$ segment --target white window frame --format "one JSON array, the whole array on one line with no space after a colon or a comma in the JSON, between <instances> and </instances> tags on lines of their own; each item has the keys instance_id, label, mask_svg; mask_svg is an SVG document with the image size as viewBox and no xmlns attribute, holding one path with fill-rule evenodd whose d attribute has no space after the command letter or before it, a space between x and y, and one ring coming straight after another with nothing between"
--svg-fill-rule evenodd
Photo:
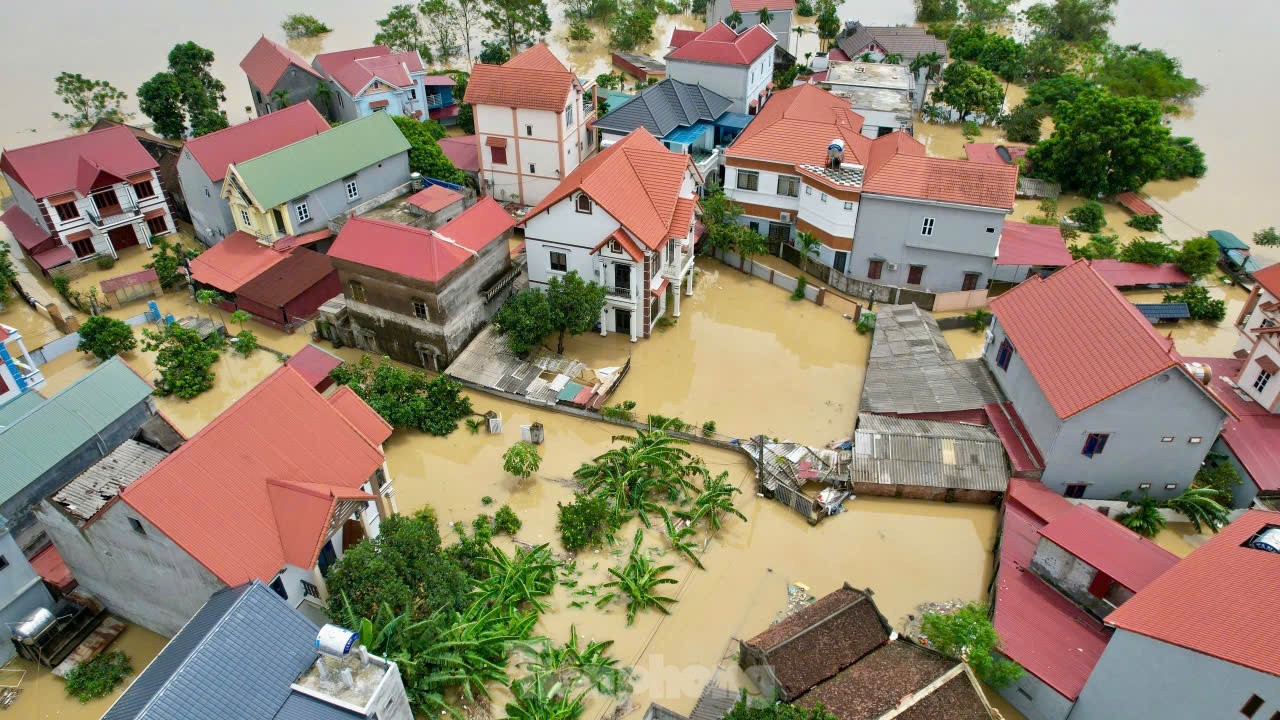
<instances>
[{"instance_id":1,"label":"white window frame","mask_svg":"<svg viewBox=\"0 0 1280 720\"><path fill-rule=\"evenodd\" d=\"M243 223L246 228L252 228L253 226L251 218L246 208L240 208L240 216Z\"/></svg>"},{"instance_id":2,"label":"white window frame","mask_svg":"<svg viewBox=\"0 0 1280 720\"><path fill-rule=\"evenodd\" d=\"M735 188L753 192L758 192L760 176L759 171L738 169L735 174ZM745 177L751 179L753 187L746 187L742 184Z\"/></svg>"},{"instance_id":3,"label":"white window frame","mask_svg":"<svg viewBox=\"0 0 1280 720\"><path fill-rule=\"evenodd\" d=\"M360 195L357 180L350 180L345 183L345 191L349 202L355 200L359 199Z\"/></svg>"},{"instance_id":4,"label":"white window frame","mask_svg":"<svg viewBox=\"0 0 1280 720\"><path fill-rule=\"evenodd\" d=\"M846 211L852 211L854 208L854 203L851 201L845 201L843 204L843 209Z\"/></svg>"},{"instance_id":5,"label":"white window frame","mask_svg":"<svg viewBox=\"0 0 1280 720\"><path fill-rule=\"evenodd\" d=\"M781 175L777 176L776 194L785 197L798 197L801 180L800 176ZM794 192L784 192L783 187L784 183L794 188Z\"/></svg>"},{"instance_id":6,"label":"white window frame","mask_svg":"<svg viewBox=\"0 0 1280 720\"><path fill-rule=\"evenodd\" d=\"M1255 390L1260 393L1265 391L1265 389L1272 378L1273 374L1262 368L1259 368L1259 372L1252 385Z\"/></svg>"},{"instance_id":7,"label":"white window frame","mask_svg":"<svg viewBox=\"0 0 1280 720\"><path fill-rule=\"evenodd\" d=\"M924 217L922 221L921 232L921 236L932 236L935 229L936 219L932 217Z\"/></svg>"},{"instance_id":8,"label":"white window frame","mask_svg":"<svg viewBox=\"0 0 1280 720\"><path fill-rule=\"evenodd\" d=\"M301 224L308 222L311 218L308 203L304 201L297 204L295 209L297 221Z\"/></svg>"},{"instance_id":9,"label":"white window frame","mask_svg":"<svg viewBox=\"0 0 1280 720\"><path fill-rule=\"evenodd\" d=\"M675 250L677 241L673 239L668 241L666 249L666 260L669 264L675 261Z\"/></svg>"},{"instance_id":10,"label":"white window frame","mask_svg":"<svg viewBox=\"0 0 1280 720\"><path fill-rule=\"evenodd\" d=\"M556 272L563 273L568 271L568 252L561 250L549 250L548 263L548 267L551 272ZM557 254L563 258L562 268L555 268Z\"/></svg>"}]
</instances>

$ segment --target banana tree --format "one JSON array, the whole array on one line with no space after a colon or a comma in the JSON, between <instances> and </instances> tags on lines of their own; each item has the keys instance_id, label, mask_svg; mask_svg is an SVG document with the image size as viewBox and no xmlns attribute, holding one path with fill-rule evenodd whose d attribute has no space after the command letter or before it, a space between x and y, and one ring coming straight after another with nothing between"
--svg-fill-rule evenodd
<instances>
[{"instance_id":1,"label":"banana tree","mask_svg":"<svg viewBox=\"0 0 1280 720\"><path fill-rule=\"evenodd\" d=\"M657 565L642 553L643 529L637 529L633 542L633 546L627 562L622 568L609 568L609 574L614 578L601 586L613 589L596 601L596 607L601 608L616 599L626 598L627 626L632 625L639 611L652 607L665 614L670 614L669 605L675 603L677 599L656 594L655 590L659 585L676 584L677 580L664 576L674 569L673 565Z\"/></svg>"}]
</instances>

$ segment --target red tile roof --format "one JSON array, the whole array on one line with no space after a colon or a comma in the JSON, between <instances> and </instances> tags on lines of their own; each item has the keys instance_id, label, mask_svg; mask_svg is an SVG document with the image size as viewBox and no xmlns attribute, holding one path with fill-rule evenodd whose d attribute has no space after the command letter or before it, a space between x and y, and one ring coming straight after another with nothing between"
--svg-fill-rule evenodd
<instances>
[{"instance_id":1,"label":"red tile roof","mask_svg":"<svg viewBox=\"0 0 1280 720\"><path fill-rule=\"evenodd\" d=\"M236 291L237 298L243 298L270 308L283 308L295 299L330 276L335 275L331 283L335 291L338 285L333 264L328 256L305 247L298 247L286 252L280 262L275 263L241 285ZM298 309L299 314L305 310Z\"/></svg>"},{"instance_id":2,"label":"red tile roof","mask_svg":"<svg viewBox=\"0 0 1280 720\"><path fill-rule=\"evenodd\" d=\"M1266 290L1274 297L1280 297L1280 262L1266 267L1251 274L1256 282Z\"/></svg>"},{"instance_id":3,"label":"red tile roof","mask_svg":"<svg viewBox=\"0 0 1280 720\"><path fill-rule=\"evenodd\" d=\"M63 593L70 592L78 583L54 544L50 544L30 559L31 567L40 577Z\"/></svg>"},{"instance_id":4,"label":"red tile roof","mask_svg":"<svg viewBox=\"0 0 1280 720\"><path fill-rule=\"evenodd\" d=\"M514 225L514 220L491 197L487 197L435 231L367 218L354 218L345 225L329 252L329 256L350 262L381 269L434 283L442 280L482 249L501 237Z\"/></svg>"},{"instance_id":5,"label":"red tile roof","mask_svg":"<svg viewBox=\"0 0 1280 720\"><path fill-rule=\"evenodd\" d=\"M618 242L620 246L626 253L630 257L637 262L643 261L643 254L625 230L619 228L610 235L603 239L592 248L591 254L595 254L610 241Z\"/></svg>"},{"instance_id":6,"label":"red tile roof","mask_svg":"<svg viewBox=\"0 0 1280 720\"><path fill-rule=\"evenodd\" d=\"M1135 192L1126 192L1116 196L1116 201L1121 205L1135 214L1140 215L1160 215L1142 196Z\"/></svg>"},{"instance_id":7,"label":"red tile roof","mask_svg":"<svg viewBox=\"0 0 1280 720\"><path fill-rule=\"evenodd\" d=\"M159 280L156 270L152 268L109 278L100 282L101 289L104 294L116 292L118 290Z\"/></svg>"},{"instance_id":8,"label":"red tile roof","mask_svg":"<svg viewBox=\"0 0 1280 720\"><path fill-rule=\"evenodd\" d=\"M328 402L342 414L366 439L378 445L382 444L393 434L393 427L347 386L342 386L328 398Z\"/></svg>"},{"instance_id":9,"label":"red tile roof","mask_svg":"<svg viewBox=\"0 0 1280 720\"><path fill-rule=\"evenodd\" d=\"M1045 279L1035 276L992 300L990 308L1058 416L1063 420L1171 367L1181 367L1183 360L1174 348L1173 341L1160 335L1134 306L1084 260L1079 260Z\"/></svg>"},{"instance_id":10,"label":"red tile roof","mask_svg":"<svg viewBox=\"0 0 1280 720\"><path fill-rule=\"evenodd\" d=\"M32 258L40 268L47 270L75 259L76 255L72 247L68 245L59 245L49 250L33 255Z\"/></svg>"},{"instance_id":11,"label":"red tile roof","mask_svg":"<svg viewBox=\"0 0 1280 720\"><path fill-rule=\"evenodd\" d=\"M1068 514L1073 507L1070 502L1050 491L1037 481L1012 477L1004 509L993 623L1001 641L1001 650L1033 675L1067 698L1074 700L1079 694L1106 646L1111 634L1102 624L1028 570L1039 536L1038 532L1048 519Z\"/></svg>"},{"instance_id":12,"label":"red tile roof","mask_svg":"<svg viewBox=\"0 0 1280 720\"><path fill-rule=\"evenodd\" d=\"M679 48L701 35L703 31L681 28L674 28L668 46L672 48Z\"/></svg>"},{"instance_id":13,"label":"red tile roof","mask_svg":"<svg viewBox=\"0 0 1280 720\"><path fill-rule=\"evenodd\" d=\"M1280 597L1280 555L1243 546L1256 532L1269 525L1280 526L1280 513L1252 510L1242 515L1107 617L1107 624L1268 674L1280 676L1280 624L1275 622L1274 598Z\"/></svg>"},{"instance_id":14,"label":"red tile roof","mask_svg":"<svg viewBox=\"0 0 1280 720\"><path fill-rule=\"evenodd\" d=\"M115 126L83 134L5 151L0 159L0 169L38 199L74 190L85 196L98 185L96 181L104 175L121 179L159 166L127 126Z\"/></svg>"},{"instance_id":15,"label":"red tile roof","mask_svg":"<svg viewBox=\"0 0 1280 720\"><path fill-rule=\"evenodd\" d=\"M794 10L795 6L795 0L730 0L730 8L744 14L749 13L758 13L761 8L768 7L770 11L786 10Z\"/></svg>"},{"instance_id":16,"label":"red tile roof","mask_svg":"<svg viewBox=\"0 0 1280 720\"><path fill-rule=\"evenodd\" d=\"M572 89L577 81L572 72L558 60L545 44L537 43L500 66L478 63L473 66L465 96L465 103L478 104L562 112L568 103Z\"/></svg>"},{"instance_id":17,"label":"red tile roof","mask_svg":"<svg viewBox=\"0 0 1280 720\"><path fill-rule=\"evenodd\" d=\"M285 72L291 65L322 80L321 75L297 53L286 46L275 42L262 35L240 63L240 67L252 84L265 95L271 92Z\"/></svg>"},{"instance_id":18,"label":"red tile roof","mask_svg":"<svg viewBox=\"0 0 1280 720\"><path fill-rule=\"evenodd\" d=\"M448 137L441 138L437 142L443 152L457 168L466 172L479 172L480 165L476 135Z\"/></svg>"},{"instance_id":19,"label":"red tile roof","mask_svg":"<svg viewBox=\"0 0 1280 720\"><path fill-rule=\"evenodd\" d=\"M1064 267L1072 263L1073 259L1064 241L1059 227L1006 220L1001 234L996 265Z\"/></svg>"},{"instance_id":20,"label":"red tile roof","mask_svg":"<svg viewBox=\"0 0 1280 720\"><path fill-rule=\"evenodd\" d=\"M952 159L898 154L890 159L864 181L863 192L980 206L1012 211L1017 187L1017 168L1012 166L999 166Z\"/></svg>"},{"instance_id":21,"label":"red tile roof","mask_svg":"<svg viewBox=\"0 0 1280 720\"><path fill-rule=\"evenodd\" d=\"M51 234L43 229L28 215L14 203L0 215L0 221L6 225L21 247L29 251L51 238Z\"/></svg>"},{"instance_id":22,"label":"red tile roof","mask_svg":"<svg viewBox=\"0 0 1280 720\"><path fill-rule=\"evenodd\" d=\"M827 147L834 136L844 140L846 161L866 161L872 141L860 134L864 118L851 110L847 101L815 86L806 84L778 91L727 150L727 156L794 164L824 164L827 159Z\"/></svg>"},{"instance_id":23,"label":"red tile roof","mask_svg":"<svg viewBox=\"0 0 1280 720\"><path fill-rule=\"evenodd\" d=\"M463 196L455 191L440 185L431 185L407 198L407 202L428 212L437 212L458 201L462 200Z\"/></svg>"},{"instance_id":24,"label":"red tile roof","mask_svg":"<svg viewBox=\"0 0 1280 720\"><path fill-rule=\"evenodd\" d=\"M1226 419L1220 436L1260 490L1273 492L1280 491L1280 415L1273 415L1264 407L1245 397L1225 382L1228 378L1234 380L1239 377L1244 361L1234 358L1187 358L1193 362L1207 364L1212 370L1211 388L1233 412L1235 416Z\"/></svg>"},{"instance_id":25,"label":"red tile roof","mask_svg":"<svg viewBox=\"0 0 1280 720\"><path fill-rule=\"evenodd\" d=\"M652 250L661 249L670 237L672 222L677 210L686 173L691 170L696 173L689 155L670 152L645 130L639 129L582 163L524 217L526 222L577 191L582 191L607 212L642 243Z\"/></svg>"},{"instance_id":26,"label":"red tile roof","mask_svg":"<svg viewBox=\"0 0 1280 720\"><path fill-rule=\"evenodd\" d=\"M323 383L331 371L343 363L342 359L313 344L308 344L286 361L285 365L294 369L313 387L317 387Z\"/></svg>"},{"instance_id":27,"label":"red tile roof","mask_svg":"<svg viewBox=\"0 0 1280 720\"><path fill-rule=\"evenodd\" d=\"M1069 511L1060 515L1039 530L1041 535L1134 592L1141 590L1179 561L1178 557L1150 541L1140 536L1092 508L1077 504Z\"/></svg>"},{"instance_id":28,"label":"red tile roof","mask_svg":"<svg viewBox=\"0 0 1280 720\"><path fill-rule=\"evenodd\" d=\"M696 198L679 198L676 204L669 227L668 236L675 238L682 238L688 236L693 221L695 210L698 206Z\"/></svg>"},{"instance_id":29,"label":"red tile roof","mask_svg":"<svg viewBox=\"0 0 1280 720\"><path fill-rule=\"evenodd\" d=\"M315 62L352 96L360 93L375 77L395 87L403 88L414 84L410 73L423 72L424 66L421 57L416 51L393 52L383 45L316 55Z\"/></svg>"},{"instance_id":30,"label":"red tile roof","mask_svg":"<svg viewBox=\"0 0 1280 720\"><path fill-rule=\"evenodd\" d=\"M232 233L191 261L192 279L228 293L235 293L240 287L271 267L285 259L287 255L261 243L253 236L240 230Z\"/></svg>"},{"instance_id":31,"label":"red tile roof","mask_svg":"<svg viewBox=\"0 0 1280 720\"><path fill-rule=\"evenodd\" d=\"M771 51L778 39L763 25L755 25L739 34L722 22L714 25L692 40L686 41L675 50L666 56L667 61L682 60L715 64L740 65L750 65L765 53Z\"/></svg>"},{"instance_id":32,"label":"red tile roof","mask_svg":"<svg viewBox=\"0 0 1280 720\"><path fill-rule=\"evenodd\" d=\"M1151 265L1108 259L1092 260L1092 267L1108 282L1117 287L1127 287L1152 284L1179 285L1190 284L1194 280L1174 263Z\"/></svg>"},{"instance_id":33,"label":"red tile roof","mask_svg":"<svg viewBox=\"0 0 1280 720\"><path fill-rule=\"evenodd\" d=\"M258 118L189 140L185 146L211 181L218 182L224 179L228 165L245 161L326 131L330 128L329 124L310 102L302 102Z\"/></svg>"},{"instance_id":34,"label":"red tile roof","mask_svg":"<svg viewBox=\"0 0 1280 720\"><path fill-rule=\"evenodd\" d=\"M334 508L340 499L370 499L360 488L385 461L379 443L370 437L340 409L330 404L295 370L282 366L150 471L121 491L120 498L224 582L233 586L256 578L269 583L286 563L306 569L313 567Z\"/></svg>"},{"instance_id":35,"label":"red tile roof","mask_svg":"<svg viewBox=\"0 0 1280 720\"><path fill-rule=\"evenodd\" d=\"M987 164L1004 165L1010 164L998 153L998 148L1003 147L1009 154L1011 161L1025 156L1029 146L1021 145L986 143L966 143L963 147L966 157L969 161Z\"/></svg>"}]
</instances>

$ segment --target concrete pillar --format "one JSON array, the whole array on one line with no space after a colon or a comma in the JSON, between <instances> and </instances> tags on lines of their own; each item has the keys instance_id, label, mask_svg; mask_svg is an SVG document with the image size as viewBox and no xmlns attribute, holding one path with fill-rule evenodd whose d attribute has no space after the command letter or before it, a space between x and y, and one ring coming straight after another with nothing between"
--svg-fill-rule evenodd
<instances>
[{"instance_id":1,"label":"concrete pillar","mask_svg":"<svg viewBox=\"0 0 1280 720\"><path fill-rule=\"evenodd\" d=\"M636 308L631 312L630 323L630 339L633 343L638 340L639 332L639 328L641 321L641 315L643 311L643 303L638 303Z\"/></svg>"},{"instance_id":2,"label":"concrete pillar","mask_svg":"<svg viewBox=\"0 0 1280 720\"><path fill-rule=\"evenodd\" d=\"M609 308L607 304L601 311L600 316L600 335L603 337L608 335L608 322Z\"/></svg>"},{"instance_id":3,"label":"concrete pillar","mask_svg":"<svg viewBox=\"0 0 1280 720\"><path fill-rule=\"evenodd\" d=\"M681 296L680 289L677 285L673 290L672 296L674 301L673 316L678 318L681 314Z\"/></svg>"},{"instance_id":4,"label":"concrete pillar","mask_svg":"<svg viewBox=\"0 0 1280 720\"><path fill-rule=\"evenodd\" d=\"M685 295L690 296L694 295L694 279L695 267L691 266L685 278Z\"/></svg>"}]
</instances>

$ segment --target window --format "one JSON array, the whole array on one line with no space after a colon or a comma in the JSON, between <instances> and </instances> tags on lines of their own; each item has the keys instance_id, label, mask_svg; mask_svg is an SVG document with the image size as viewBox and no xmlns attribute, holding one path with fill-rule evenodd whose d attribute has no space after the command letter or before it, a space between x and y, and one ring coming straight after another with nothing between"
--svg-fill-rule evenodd
<instances>
[{"instance_id":1,"label":"window","mask_svg":"<svg viewBox=\"0 0 1280 720\"><path fill-rule=\"evenodd\" d=\"M1175 483L1166 483L1163 488L1167 491L1175 490L1179 486Z\"/></svg>"},{"instance_id":2,"label":"window","mask_svg":"<svg viewBox=\"0 0 1280 720\"><path fill-rule=\"evenodd\" d=\"M1150 489L1152 485L1151 483L1140 483L1138 486L1138 490L1145 491Z\"/></svg>"},{"instance_id":3,"label":"window","mask_svg":"<svg viewBox=\"0 0 1280 720\"><path fill-rule=\"evenodd\" d=\"M805 190L805 194L809 196L813 195L813 188L806 185Z\"/></svg>"},{"instance_id":4,"label":"window","mask_svg":"<svg viewBox=\"0 0 1280 720\"><path fill-rule=\"evenodd\" d=\"M491 162L496 165L503 165L507 164L507 155L505 147L496 147L490 146Z\"/></svg>"},{"instance_id":5,"label":"window","mask_svg":"<svg viewBox=\"0 0 1280 720\"><path fill-rule=\"evenodd\" d=\"M304 596L314 597L318 599L320 596L317 586L310 582L305 580L300 580L300 583L304 592Z\"/></svg>"},{"instance_id":6,"label":"window","mask_svg":"<svg viewBox=\"0 0 1280 720\"><path fill-rule=\"evenodd\" d=\"M994 234L995 232L995 227L986 227L985 232L989 234Z\"/></svg>"},{"instance_id":7,"label":"window","mask_svg":"<svg viewBox=\"0 0 1280 720\"><path fill-rule=\"evenodd\" d=\"M921 236L930 236L933 234L935 223L935 218L925 217L927 218L923 218L921 232Z\"/></svg>"},{"instance_id":8,"label":"window","mask_svg":"<svg viewBox=\"0 0 1280 720\"><path fill-rule=\"evenodd\" d=\"M846 211L852 211L854 208L854 203L850 201L845 201L843 204L843 209Z\"/></svg>"},{"instance_id":9,"label":"window","mask_svg":"<svg viewBox=\"0 0 1280 720\"><path fill-rule=\"evenodd\" d=\"M410 88L408 93L409 99L413 100L417 100L417 93L416 88Z\"/></svg>"},{"instance_id":10,"label":"window","mask_svg":"<svg viewBox=\"0 0 1280 720\"><path fill-rule=\"evenodd\" d=\"M779 175L777 181L777 194L782 196L797 197L799 193L800 179L794 176L789 176Z\"/></svg>"},{"instance_id":11,"label":"window","mask_svg":"<svg viewBox=\"0 0 1280 720\"><path fill-rule=\"evenodd\" d=\"M168 225L163 215L156 217L147 219L146 223L149 233L153 236L160 235L168 232Z\"/></svg>"},{"instance_id":12,"label":"window","mask_svg":"<svg viewBox=\"0 0 1280 720\"><path fill-rule=\"evenodd\" d=\"M99 211L118 208L120 204L116 193L114 189L106 189L92 196L96 207Z\"/></svg>"},{"instance_id":13,"label":"window","mask_svg":"<svg viewBox=\"0 0 1280 720\"><path fill-rule=\"evenodd\" d=\"M1200 436L1193 436L1188 439L1188 444L1201 444L1204 439Z\"/></svg>"},{"instance_id":14,"label":"window","mask_svg":"<svg viewBox=\"0 0 1280 720\"><path fill-rule=\"evenodd\" d=\"M308 205L305 201L296 205L296 215L297 219L300 224L309 221L311 218Z\"/></svg>"},{"instance_id":15,"label":"window","mask_svg":"<svg viewBox=\"0 0 1280 720\"><path fill-rule=\"evenodd\" d=\"M72 242L72 247L76 254L76 256L82 258L91 255L95 252L92 239L88 238L83 239Z\"/></svg>"},{"instance_id":16,"label":"window","mask_svg":"<svg viewBox=\"0 0 1280 720\"><path fill-rule=\"evenodd\" d=\"M907 283L910 284L917 285L921 284L925 267L920 265L911 265L908 272Z\"/></svg>"},{"instance_id":17,"label":"window","mask_svg":"<svg viewBox=\"0 0 1280 720\"><path fill-rule=\"evenodd\" d=\"M748 226L751 231L758 233L760 229L760 224L756 221L749 221Z\"/></svg>"},{"instance_id":18,"label":"window","mask_svg":"<svg viewBox=\"0 0 1280 720\"><path fill-rule=\"evenodd\" d=\"M576 211L582 213L591 214L593 209L591 198L584 193L580 193L577 197L576 202Z\"/></svg>"},{"instance_id":19,"label":"window","mask_svg":"<svg viewBox=\"0 0 1280 720\"><path fill-rule=\"evenodd\" d=\"M868 266L868 278L872 280L877 280L881 279L884 263L882 260L870 260Z\"/></svg>"},{"instance_id":20,"label":"window","mask_svg":"<svg viewBox=\"0 0 1280 720\"><path fill-rule=\"evenodd\" d=\"M618 241L614 240L610 240L608 244L608 248L611 253L618 254L622 254L623 250L621 245Z\"/></svg>"},{"instance_id":21,"label":"window","mask_svg":"<svg viewBox=\"0 0 1280 720\"><path fill-rule=\"evenodd\" d=\"M565 107L565 124L567 128L572 125L574 119L573 104L571 103Z\"/></svg>"},{"instance_id":22,"label":"window","mask_svg":"<svg viewBox=\"0 0 1280 720\"><path fill-rule=\"evenodd\" d=\"M1258 375L1253 383L1253 388L1259 392L1263 392L1267 386L1272 377L1272 373L1264 369L1259 369Z\"/></svg>"},{"instance_id":23,"label":"window","mask_svg":"<svg viewBox=\"0 0 1280 720\"><path fill-rule=\"evenodd\" d=\"M155 191L151 181L149 179L132 185L137 198L142 199L153 197L155 195Z\"/></svg>"},{"instance_id":24,"label":"window","mask_svg":"<svg viewBox=\"0 0 1280 720\"><path fill-rule=\"evenodd\" d=\"M1246 717L1252 718L1262 706L1264 703L1263 699L1255 694L1251 696L1241 709L1240 713Z\"/></svg>"},{"instance_id":25,"label":"window","mask_svg":"<svg viewBox=\"0 0 1280 720\"><path fill-rule=\"evenodd\" d=\"M288 596L281 577L277 576L271 583L269 587L279 595L283 599L288 600Z\"/></svg>"},{"instance_id":26,"label":"window","mask_svg":"<svg viewBox=\"0 0 1280 720\"><path fill-rule=\"evenodd\" d=\"M999 347L996 358L996 364L1001 369L1007 371L1014 351L1013 347L1007 338L1002 341Z\"/></svg>"},{"instance_id":27,"label":"window","mask_svg":"<svg viewBox=\"0 0 1280 720\"><path fill-rule=\"evenodd\" d=\"M527 124L526 127L526 134L527 136L531 136L533 135L533 131L532 126L531 124Z\"/></svg>"},{"instance_id":28,"label":"window","mask_svg":"<svg viewBox=\"0 0 1280 720\"><path fill-rule=\"evenodd\" d=\"M536 166L534 163L530 163L529 166L529 173L532 174L536 174Z\"/></svg>"},{"instance_id":29,"label":"window","mask_svg":"<svg viewBox=\"0 0 1280 720\"><path fill-rule=\"evenodd\" d=\"M1066 484L1064 491L1064 496L1068 498L1083 498L1088 486L1082 483L1075 484Z\"/></svg>"},{"instance_id":30,"label":"window","mask_svg":"<svg viewBox=\"0 0 1280 720\"><path fill-rule=\"evenodd\" d=\"M1018 693L1030 701L1034 701L1033 696L1020 686L1014 689L1016 689Z\"/></svg>"},{"instance_id":31,"label":"window","mask_svg":"<svg viewBox=\"0 0 1280 720\"><path fill-rule=\"evenodd\" d=\"M736 188L753 191L758 190L759 177L759 173L755 171L738 170L736 174Z\"/></svg>"},{"instance_id":32,"label":"window","mask_svg":"<svg viewBox=\"0 0 1280 720\"><path fill-rule=\"evenodd\" d=\"M65 222L78 218L80 214L74 201L55 205L55 209L60 221Z\"/></svg>"},{"instance_id":33,"label":"window","mask_svg":"<svg viewBox=\"0 0 1280 720\"><path fill-rule=\"evenodd\" d=\"M360 302L364 302L366 299L366 294L365 289L362 284L356 281L351 281L350 286L351 294L353 299Z\"/></svg>"},{"instance_id":34,"label":"window","mask_svg":"<svg viewBox=\"0 0 1280 720\"><path fill-rule=\"evenodd\" d=\"M411 302L414 316L420 319L427 320L428 318L428 313L426 303L419 299L413 299Z\"/></svg>"},{"instance_id":35,"label":"window","mask_svg":"<svg viewBox=\"0 0 1280 720\"><path fill-rule=\"evenodd\" d=\"M359 192L357 183L354 179L346 182L345 188L347 197L349 201L354 200L359 198Z\"/></svg>"},{"instance_id":36,"label":"window","mask_svg":"<svg viewBox=\"0 0 1280 720\"><path fill-rule=\"evenodd\" d=\"M675 253L677 242L676 240L669 240L666 249L666 261L670 263L675 261Z\"/></svg>"},{"instance_id":37,"label":"window","mask_svg":"<svg viewBox=\"0 0 1280 720\"><path fill-rule=\"evenodd\" d=\"M561 272L567 272L567 253L556 251L551 251L549 255L550 257L550 267L552 271Z\"/></svg>"},{"instance_id":38,"label":"window","mask_svg":"<svg viewBox=\"0 0 1280 720\"><path fill-rule=\"evenodd\" d=\"M249 214L247 209L241 208L240 213L242 224L247 228L252 228L252 222Z\"/></svg>"},{"instance_id":39,"label":"window","mask_svg":"<svg viewBox=\"0 0 1280 720\"><path fill-rule=\"evenodd\" d=\"M206 196L206 198L210 198L211 196L209 188L205 187L204 192Z\"/></svg>"},{"instance_id":40,"label":"window","mask_svg":"<svg viewBox=\"0 0 1280 720\"><path fill-rule=\"evenodd\" d=\"M962 291L972 291L976 289L978 281L981 275L980 273L966 272L968 273L964 273L962 284Z\"/></svg>"},{"instance_id":41,"label":"window","mask_svg":"<svg viewBox=\"0 0 1280 720\"><path fill-rule=\"evenodd\" d=\"M1174 436L1164 436L1160 439L1162 443L1172 443L1174 440Z\"/></svg>"},{"instance_id":42,"label":"window","mask_svg":"<svg viewBox=\"0 0 1280 720\"><path fill-rule=\"evenodd\" d=\"M145 535L146 531L138 519L132 517L128 517L128 522L132 530L139 534Z\"/></svg>"},{"instance_id":43,"label":"window","mask_svg":"<svg viewBox=\"0 0 1280 720\"><path fill-rule=\"evenodd\" d=\"M1090 458L1102 453L1109 437L1109 434L1101 433L1092 433L1087 435L1082 450L1083 455Z\"/></svg>"}]
</instances>

